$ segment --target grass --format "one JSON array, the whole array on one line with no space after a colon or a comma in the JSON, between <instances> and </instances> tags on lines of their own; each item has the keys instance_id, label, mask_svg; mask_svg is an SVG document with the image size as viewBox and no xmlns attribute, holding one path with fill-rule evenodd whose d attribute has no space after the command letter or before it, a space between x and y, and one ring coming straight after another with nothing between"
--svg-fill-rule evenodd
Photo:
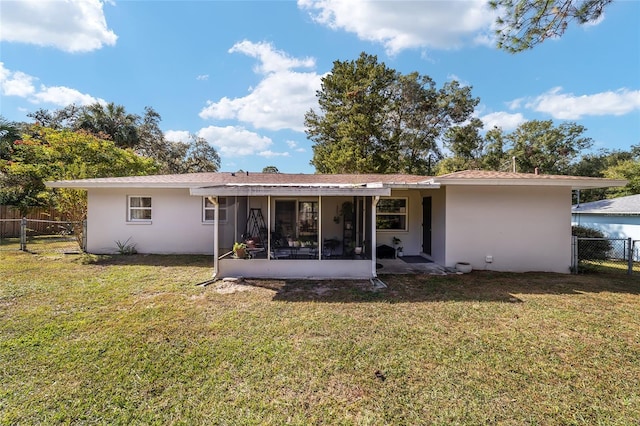
<instances>
[{"instance_id":1,"label":"grass","mask_svg":"<svg viewBox=\"0 0 640 426\"><path fill-rule=\"evenodd\" d=\"M579 270L581 272L589 273L593 272L600 273L598 272L611 273L627 273L629 269L628 260L620 260L609 259L605 260L584 260L580 261ZM632 262L632 271L636 273L640 272L640 262Z\"/></svg>"},{"instance_id":2,"label":"grass","mask_svg":"<svg viewBox=\"0 0 640 426\"><path fill-rule=\"evenodd\" d=\"M640 277L636 276L597 274L583 275L474 273L460 276L382 276L390 288L373 292L365 282L249 281L236 292L222 294L223 288L194 286L210 277L211 259L204 257L134 255L106 257L56 255L46 256L17 252L0 252L0 424L336 424L585 424L620 425L637 424L640 417Z\"/></svg>"}]
</instances>

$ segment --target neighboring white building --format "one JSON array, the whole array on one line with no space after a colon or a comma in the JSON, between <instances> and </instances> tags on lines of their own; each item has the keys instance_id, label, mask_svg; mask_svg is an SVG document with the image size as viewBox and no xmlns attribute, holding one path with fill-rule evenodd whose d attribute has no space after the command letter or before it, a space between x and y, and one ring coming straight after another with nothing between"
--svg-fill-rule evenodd
<instances>
[{"instance_id":1,"label":"neighboring white building","mask_svg":"<svg viewBox=\"0 0 640 426\"><path fill-rule=\"evenodd\" d=\"M601 200L572 206L572 224L600 230L606 237L613 238L631 238L634 240L640 240L640 195L632 195L630 196Z\"/></svg>"},{"instance_id":2,"label":"neighboring white building","mask_svg":"<svg viewBox=\"0 0 640 426\"><path fill-rule=\"evenodd\" d=\"M405 175L214 173L89 179L48 183L49 187L87 189L88 193L87 251L93 253L112 253L116 251L115 241L131 240L140 253L186 253L215 255L215 275L273 278L338 277L343 278L376 278L376 247L392 244L394 237L401 239L405 255L422 255L441 265L452 267L459 262L469 262L474 269L505 271L543 271L568 273L571 262L571 190L625 185L625 181L595 178L475 171L464 171L436 177ZM246 239L261 240L252 260L238 260L227 256L234 243ZM363 246L363 254L355 254L354 246ZM248 220L257 214L263 221Z\"/></svg>"}]
</instances>

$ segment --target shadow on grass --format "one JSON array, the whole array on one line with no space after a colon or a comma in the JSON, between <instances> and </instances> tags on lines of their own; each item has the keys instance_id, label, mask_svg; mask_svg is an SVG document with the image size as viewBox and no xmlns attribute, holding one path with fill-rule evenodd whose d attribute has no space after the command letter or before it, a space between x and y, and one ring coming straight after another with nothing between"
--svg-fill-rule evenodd
<instances>
[{"instance_id":1,"label":"shadow on grass","mask_svg":"<svg viewBox=\"0 0 640 426\"><path fill-rule=\"evenodd\" d=\"M269 289L275 292L273 300L291 302L356 303L368 302L391 303L461 301L523 303L519 295L532 294L570 295L575 294L608 292L640 295L640 277L634 277L606 274L583 276L547 273L502 273L475 271L471 274L442 276L424 275L385 275L380 278L389 286L385 289L374 290L368 280L260 280L246 279L245 284Z\"/></svg>"},{"instance_id":2,"label":"shadow on grass","mask_svg":"<svg viewBox=\"0 0 640 426\"><path fill-rule=\"evenodd\" d=\"M436 275L401 275L381 274L380 278L389 288L374 290L368 280L274 280L246 279L244 284L274 291L273 300L291 302L357 303L366 302L397 303L416 302L461 301L483 301L511 303L519 303L523 301L517 295L530 294L553 294L564 295L606 292L632 294L640 294L640 275L610 274L603 273L576 275L545 273L502 273L486 271L475 271L469 274L440 276ZM80 262L108 266L117 266L136 265L170 267L213 267L213 257L205 255L111 255L105 256L84 255Z\"/></svg>"},{"instance_id":3,"label":"shadow on grass","mask_svg":"<svg viewBox=\"0 0 640 426\"><path fill-rule=\"evenodd\" d=\"M137 254L133 255L84 255L83 262L89 264L101 265L106 266L113 265L158 266L191 266L208 267L213 268L213 256L207 255L156 255Z\"/></svg>"}]
</instances>

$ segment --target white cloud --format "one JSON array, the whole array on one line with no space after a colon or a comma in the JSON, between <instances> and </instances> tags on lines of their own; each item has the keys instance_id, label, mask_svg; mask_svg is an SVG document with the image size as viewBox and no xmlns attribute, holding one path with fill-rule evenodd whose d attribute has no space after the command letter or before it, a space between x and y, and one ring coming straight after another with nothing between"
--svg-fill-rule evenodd
<instances>
[{"instance_id":1,"label":"white cloud","mask_svg":"<svg viewBox=\"0 0 640 426\"><path fill-rule=\"evenodd\" d=\"M484 124L484 130L489 130L495 127L498 127L506 131L515 130L518 126L527 121L521 113L517 113L513 114L505 112L493 112L495 113L490 113L483 116L479 117Z\"/></svg>"},{"instance_id":2,"label":"white cloud","mask_svg":"<svg viewBox=\"0 0 640 426\"><path fill-rule=\"evenodd\" d=\"M4 64L0 62L0 93L4 96L14 96L24 98L35 104L47 103L64 107L71 104L86 105L92 104L97 102L102 103L106 103L103 99L97 98L74 89L62 86L54 86L48 87L42 84L38 90L34 83L38 79L20 71L12 71L4 67Z\"/></svg>"},{"instance_id":3,"label":"white cloud","mask_svg":"<svg viewBox=\"0 0 640 426\"><path fill-rule=\"evenodd\" d=\"M77 104L82 106L97 103L95 102L106 104L106 101L80 92L74 89L62 86L48 87L42 85L40 91L34 94L29 100L34 103L48 103L64 107L71 104Z\"/></svg>"},{"instance_id":4,"label":"white cloud","mask_svg":"<svg viewBox=\"0 0 640 426\"><path fill-rule=\"evenodd\" d=\"M236 126L229 126L223 127L209 126L198 131L197 136L205 139L218 150L222 157L235 157L251 155L268 151L268 149L272 144L272 140L267 137L261 136L242 127Z\"/></svg>"},{"instance_id":5,"label":"white cloud","mask_svg":"<svg viewBox=\"0 0 640 426\"><path fill-rule=\"evenodd\" d=\"M635 110L640 110L640 90L629 90L624 88L616 91L610 91L587 95L578 95L561 93L562 87L556 87L527 103L526 107L536 111L549 114L556 119L574 120L579 119L585 116L622 115L629 113Z\"/></svg>"},{"instance_id":6,"label":"white cloud","mask_svg":"<svg viewBox=\"0 0 640 426\"><path fill-rule=\"evenodd\" d=\"M203 75L198 75L196 78L196 80L201 81L205 81L209 79L209 75L207 74Z\"/></svg>"},{"instance_id":7,"label":"white cloud","mask_svg":"<svg viewBox=\"0 0 640 426\"><path fill-rule=\"evenodd\" d=\"M255 71L264 74L286 71L295 68L311 68L315 67L315 60L312 58L299 59L290 57L287 53L279 50L275 50L273 46L269 43L264 42L254 43L245 39L244 41L237 43L228 50L229 54L238 52L254 58L259 59L260 63Z\"/></svg>"},{"instance_id":8,"label":"white cloud","mask_svg":"<svg viewBox=\"0 0 640 426\"><path fill-rule=\"evenodd\" d=\"M3 1L0 17L0 41L27 43L42 46L52 46L68 52L85 52L98 49L105 45L115 45L117 37L113 31L107 28L106 20L103 11L103 2L96 0L22 0L20 1Z\"/></svg>"},{"instance_id":9,"label":"white cloud","mask_svg":"<svg viewBox=\"0 0 640 426\"><path fill-rule=\"evenodd\" d=\"M216 102L207 101L207 106L200 112L199 116L204 119L235 119L248 123L257 128L273 130L289 129L300 132L304 131L304 114L311 108L317 107L316 92L321 86L321 76L314 72L299 72L292 69L299 67L313 67L316 63L311 58L299 59L289 57L286 53L275 50L271 44L243 41L233 46L229 51L243 53L260 60L254 71L266 75L247 96L232 99L225 97Z\"/></svg>"},{"instance_id":10,"label":"white cloud","mask_svg":"<svg viewBox=\"0 0 640 426\"><path fill-rule=\"evenodd\" d=\"M450 81L457 81L461 87L468 87L472 85L467 81L463 80L458 76L455 74L450 74L448 75L447 76L447 80Z\"/></svg>"},{"instance_id":11,"label":"white cloud","mask_svg":"<svg viewBox=\"0 0 640 426\"><path fill-rule=\"evenodd\" d=\"M507 102L507 105L510 110L513 110L521 108L522 105L525 100L524 98L518 98L511 101Z\"/></svg>"},{"instance_id":12,"label":"white cloud","mask_svg":"<svg viewBox=\"0 0 640 426\"><path fill-rule=\"evenodd\" d=\"M296 152L306 152L306 149L299 147L298 143L296 141L288 140L286 142L290 149L292 149Z\"/></svg>"},{"instance_id":13,"label":"white cloud","mask_svg":"<svg viewBox=\"0 0 640 426\"><path fill-rule=\"evenodd\" d=\"M0 61L0 94L7 96L27 97L35 92L35 88L33 83L34 77L19 71L13 72L5 68L3 63Z\"/></svg>"},{"instance_id":14,"label":"white cloud","mask_svg":"<svg viewBox=\"0 0 640 426\"><path fill-rule=\"evenodd\" d=\"M172 142L189 142L190 140L190 132L188 131L174 130L169 130L164 133L164 135L165 139Z\"/></svg>"},{"instance_id":15,"label":"white cloud","mask_svg":"<svg viewBox=\"0 0 640 426\"><path fill-rule=\"evenodd\" d=\"M445 49L456 48L467 42L485 44L491 40L491 28L495 19L495 13L488 8L486 0L432 1L385 1L353 0L349 1L337 0L298 0L299 8L308 10L313 20L334 29L355 33L360 39L383 44L390 55L412 48L430 48Z\"/></svg>"},{"instance_id":16,"label":"white cloud","mask_svg":"<svg viewBox=\"0 0 640 426\"><path fill-rule=\"evenodd\" d=\"M281 157L288 157L291 155L287 152L274 152L270 150L265 150L267 151L262 151L258 153L258 155L266 158Z\"/></svg>"}]
</instances>

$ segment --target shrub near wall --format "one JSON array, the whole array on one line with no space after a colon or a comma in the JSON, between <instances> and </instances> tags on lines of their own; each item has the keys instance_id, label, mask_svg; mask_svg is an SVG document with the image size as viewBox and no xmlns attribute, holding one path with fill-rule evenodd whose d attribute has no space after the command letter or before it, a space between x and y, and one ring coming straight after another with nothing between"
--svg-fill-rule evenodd
<instances>
[{"instance_id":1,"label":"shrub near wall","mask_svg":"<svg viewBox=\"0 0 640 426\"><path fill-rule=\"evenodd\" d=\"M604 235L600 230L577 225L572 227L572 235L578 237L578 260L605 260L609 257L609 253L612 247L610 241L606 240ZM581 238L602 238L602 240L585 240Z\"/></svg>"}]
</instances>

